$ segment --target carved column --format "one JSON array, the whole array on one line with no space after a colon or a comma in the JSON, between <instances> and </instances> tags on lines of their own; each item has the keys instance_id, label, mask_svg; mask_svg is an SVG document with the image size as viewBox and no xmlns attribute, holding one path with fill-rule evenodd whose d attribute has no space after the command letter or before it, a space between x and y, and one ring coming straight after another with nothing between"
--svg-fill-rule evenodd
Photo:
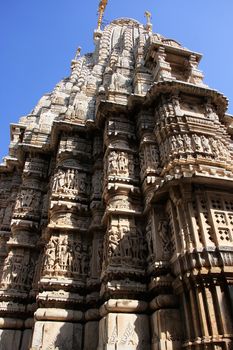
<instances>
[{"instance_id":1,"label":"carved column","mask_svg":"<svg viewBox=\"0 0 233 350\"><path fill-rule=\"evenodd\" d=\"M104 206L102 197L103 185L103 136L96 129L93 138L93 148L92 153L93 157L92 174L92 180L90 200L91 217L91 221L89 229L91 244L89 247L90 260L89 271L87 281L87 289L88 293L86 299L88 310L85 314L84 345L84 350L96 350L98 344L99 322L100 317L98 307L101 303L100 296L100 288L101 284L100 279L102 269L103 253L103 245L105 229L102 220L104 212ZM93 339L93 334L95 334L95 338Z\"/></svg>"},{"instance_id":2,"label":"carved column","mask_svg":"<svg viewBox=\"0 0 233 350\"><path fill-rule=\"evenodd\" d=\"M92 146L84 130L77 133L70 133L62 132L57 152L56 160L50 182L49 221L43 237L44 245L44 250L41 262L41 270L39 284L39 292L37 299L39 308L34 316L36 320L31 348L37 349L41 347L60 346L68 341L70 348L82 349L82 326L80 322L84 315L82 311L73 311L81 309L85 302L86 288L86 281L89 269L89 248L91 240L87 233L90 223L89 203L90 187L91 156ZM42 331L45 327L47 332ZM42 311L46 307L46 312ZM55 318L58 322L53 322Z\"/></svg>"},{"instance_id":3,"label":"carved column","mask_svg":"<svg viewBox=\"0 0 233 350\"><path fill-rule=\"evenodd\" d=\"M192 193L188 196L190 200L189 205L189 210L186 210L186 217L193 222L190 225L193 241L195 240L195 249L182 254L174 265L176 273L184 277L177 279L175 284L178 295L182 293L182 305L184 318L187 325L185 346L189 349L194 348L200 349L203 343L208 350L213 348L222 349L231 349L232 319L232 311L230 307L230 299L228 283L231 283L232 275L230 271L232 265L231 238L229 234L231 232L232 202L232 196L223 192L217 192L210 189L206 190L204 185L192 189ZM176 194L180 200L184 199L183 203L187 203L187 189L183 191L183 196ZM224 277L222 271L226 271ZM179 282L183 280L183 285Z\"/></svg>"},{"instance_id":4,"label":"carved column","mask_svg":"<svg viewBox=\"0 0 233 350\"><path fill-rule=\"evenodd\" d=\"M18 188L21 183L21 173L16 171L14 174L9 172L6 173L2 172L1 177L0 184L1 182L0 193L0 242L1 240L0 249L0 261L1 271L2 271L5 259L8 253L7 242L9 240L11 227L10 226L13 211L15 204Z\"/></svg>"},{"instance_id":5,"label":"carved column","mask_svg":"<svg viewBox=\"0 0 233 350\"><path fill-rule=\"evenodd\" d=\"M1 294L1 301L4 305L2 308L2 316L11 317L12 321L6 321L6 326L8 329L9 336L15 337L14 332L19 333L19 329L26 328L22 335L22 341L26 349L29 345L31 334L31 330L33 323L31 318L35 307L35 296L30 295L36 262L38 257L37 243L40 235L41 204L44 191L46 191L45 180L47 176L47 169L48 165L46 157L32 154L26 158L22 175L22 182L19 188L12 216L11 225L11 233L9 241L7 242L8 250L8 254L5 259L2 274L0 296ZM14 327L14 319L19 320L16 327L17 331L10 330ZM19 325L21 319L27 321L22 321L22 326ZM4 348L8 349L9 344ZM15 344L16 349L19 346Z\"/></svg>"},{"instance_id":6,"label":"carved column","mask_svg":"<svg viewBox=\"0 0 233 350\"><path fill-rule=\"evenodd\" d=\"M140 142L140 174L145 205L144 210L146 217L145 233L148 247L147 268L147 273L149 278L148 289L148 294L150 302L151 322L151 348L155 350L168 348L180 350L182 334L180 330L180 317L178 299L174 294L172 285L173 279L169 263L172 256L176 248L173 234L170 228L169 206L170 202L165 199L156 204L153 202L156 191L161 186L162 182L161 173L164 154L160 153L159 148L159 144L154 132L155 124L155 118L152 111L147 110L139 113L137 117L138 135Z\"/></svg>"},{"instance_id":7,"label":"carved column","mask_svg":"<svg viewBox=\"0 0 233 350\"><path fill-rule=\"evenodd\" d=\"M101 277L102 284L101 294L104 299L114 298L114 301L109 300L99 309L101 314L99 340L98 350L103 348L110 349L117 347L117 349L148 349L149 343L149 329L145 333L143 324L148 324L148 318L144 313L147 307L145 302L142 308L134 305L139 305L146 290L145 277L146 250L145 237L141 218L142 212L139 184L138 158L134 127L127 115L112 114L108 116L105 122L104 138L105 146L104 165L105 169L104 188L104 197L106 205L104 220L107 226L104 243L103 265Z\"/></svg>"}]
</instances>

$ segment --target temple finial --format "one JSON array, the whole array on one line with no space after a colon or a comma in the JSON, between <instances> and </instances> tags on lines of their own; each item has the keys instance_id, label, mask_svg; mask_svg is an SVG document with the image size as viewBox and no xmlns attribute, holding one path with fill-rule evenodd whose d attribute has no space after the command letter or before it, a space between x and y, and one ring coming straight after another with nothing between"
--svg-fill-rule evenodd
<instances>
[{"instance_id":1,"label":"temple finial","mask_svg":"<svg viewBox=\"0 0 233 350\"><path fill-rule=\"evenodd\" d=\"M150 12L149 11L145 11L145 12L144 14L147 19L147 23L146 26L147 30L151 31L152 29L152 25L151 20L152 16Z\"/></svg>"},{"instance_id":2,"label":"temple finial","mask_svg":"<svg viewBox=\"0 0 233 350\"><path fill-rule=\"evenodd\" d=\"M149 11L145 11L145 14L144 14L147 19L147 24L151 24L151 18L152 16L150 12Z\"/></svg>"},{"instance_id":3,"label":"temple finial","mask_svg":"<svg viewBox=\"0 0 233 350\"><path fill-rule=\"evenodd\" d=\"M75 58L73 59L78 60L79 56L80 58L81 51L81 47L78 47L76 51Z\"/></svg>"},{"instance_id":4,"label":"temple finial","mask_svg":"<svg viewBox=\"0 0 233 350\"><path fill-rule=\"evenodd\" d=\"M98 21L98 30L102 29L101 28L102 21L103 19L103 15L108 2L108 0L100 0L99 4L98 13L99 14Z\"/></svg>"}]
</instances>

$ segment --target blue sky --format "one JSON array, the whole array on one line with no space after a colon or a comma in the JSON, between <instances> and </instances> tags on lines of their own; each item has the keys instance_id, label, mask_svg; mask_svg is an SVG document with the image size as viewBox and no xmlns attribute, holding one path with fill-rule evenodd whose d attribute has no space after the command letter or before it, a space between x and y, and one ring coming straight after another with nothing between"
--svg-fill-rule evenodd
<instances>
[{"instance_id":1,"label":"blue sky","mask_svg":"<svg viewBox=\"0 0 233 350\"><path fill-rule=\"evenodd\" d=\"M9 124L17 122L20 116L28 114L43 94L52 90L58 81L70 73L70 62L73 57L78 46L82 46L82 53L93 51L93 32L96 27L97 17L98 0L2 0L0 6L0 30L1 34L0 45L0 70L1 82L0 105L0 159L8 153L9 137ZM191 50L200 52L204 55L200 67L204 71L205 81L209 86L225 94L230 99L229 112L233 114L233 66L232 62L233 52L232 38L233 34L232 18L233 14L233 0L109 0L104 19L109 22L115 18L124 17L132 17L145 24L144 11L148 10L152 13L153 31L175 39Z\"/></svg>"}]
</instances>

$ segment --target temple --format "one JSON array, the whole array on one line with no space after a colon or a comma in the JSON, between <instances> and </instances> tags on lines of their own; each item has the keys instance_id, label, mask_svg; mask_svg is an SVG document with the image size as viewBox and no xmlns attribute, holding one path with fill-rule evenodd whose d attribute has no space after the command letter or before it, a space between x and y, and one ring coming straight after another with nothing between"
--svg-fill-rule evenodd
<instances>
[{"instance_id":1,"label":"temple","mask_svg":"<svg viewBox=\"0 0 233 350\"><path fill-rule=\"evenodd\" d=\"M149 13L147 24L143 25L134 20L125 18L115 20L103 29L98 28L94 34L95 52L81 56L79 48L71 64L70 76L59 82L51 93L44 95L29 115L21 117L18 124L11 124L11 140L8 154L0 167L0 349L7 350L233 350L233 118L226 113L228 102L224 96L204 83L202 72L197 68L202 55L181 46L179 42L153 33Z\"/></svg>"}]
</instances>

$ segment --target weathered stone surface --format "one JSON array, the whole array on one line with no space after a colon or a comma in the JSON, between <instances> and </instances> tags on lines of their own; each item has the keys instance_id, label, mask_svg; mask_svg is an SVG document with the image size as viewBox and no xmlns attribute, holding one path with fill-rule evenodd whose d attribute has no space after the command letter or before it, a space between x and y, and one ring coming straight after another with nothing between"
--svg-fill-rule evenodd
<instances>
[{"instance_id":1,"label":"weathered stone surface","mask_svg":"<svg viewBox=\"0 0 233 350\"><path fill-rule=\"evenodd\" d=\"M181 320L179 310L169 309L163 309L153 313L151 317L152 333L152 350L167 349L177 350L181 349L181 345L183 337L183 329L181 325Z\"/></svg>"},{"instance_id":2,"label":"weathered stone surface","mask_svg":"<svg viewBox=\"0 0 233 350\"><path fill-rule=\"evenodd\" d=\"M73 349L82 350L82 325L76 323L62 322L46 322L36 321L34 329L31 349L36 350L46 350L51 349L68 350Z\"/></svg>"},{"instance_id":3,"label":"weathered stone surface","mask_svg":"<svg viewBox=\"0 0 233 350\"><path fill-rule=\"evenodd\" d=\"M71 63L71 74L56 85L53 91L42 98L30 114L21 118L19 124L12 124L9 154L0 167L0 350L69 350L74 349L97 350L160 350L232 350L233 328L231 290L233 271L233 162L232 116L226 114L227 100L223 95L204 84L203 76L198 67L202 55L184 48L176 41L154 33L147 12L148 23L144 26L132 19L119 19L94 32L95 52L81 56L80 47Z\"/></svg>"},{"instance_id":4,"label":"weathered stone surface","mask_svg":"<svg viewBox=\"0 0 233 350\"><path fill-rule=\"evenodd\" d=\"M100 321L99 330L99 341L98 350L106 349L111 350L115 349L120 350L135 350L139 348L142 350L150 350L150 338L149 321L148 316L144 315L130 314L125 313L123 314L114 314L110 313Z\"/></svg>"},{"instance_id":5,"label":"weathered stone surface","mask_svg":"<svg viewBox=\"0 0 233 350\"><path fill-rule=\"evenodd\" d=\"M84 345L83 349L86 350L96 350L98 345L99 337L99 322L95 322L91 321L93 322L88 322L85 324L84 337Z\"/></svg>"},{"instance_id":6,"label":"weathered stone surface","mask_svg":"<svg viewBox=\"0 0 233 350\"><path fill-rule=\"evenodd\" d=\"M0 349L3 350L8 350L19 349L20 345L20 341L22 332L19 330L11 330L3 329L1 330L0 331Z\"/></svg>"}]
</instances>

